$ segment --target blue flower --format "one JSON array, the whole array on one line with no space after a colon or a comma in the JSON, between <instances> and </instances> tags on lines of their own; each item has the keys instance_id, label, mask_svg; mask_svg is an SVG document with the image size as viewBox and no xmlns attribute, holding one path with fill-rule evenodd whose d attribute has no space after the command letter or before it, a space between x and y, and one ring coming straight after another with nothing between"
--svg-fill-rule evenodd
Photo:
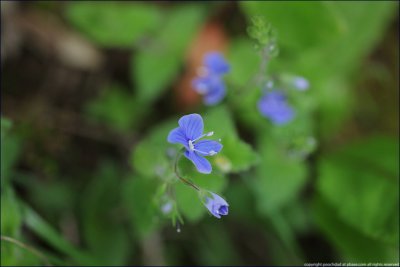
<instances>
[{"instance_id":1,"label":"blue flower","mask_svg":"<svg viewBox=\"0 0 400 267\"><path fill-rule=\"evenodd\" d=\"M186 158L187 158L193 162L199 172L207 174L211 173L212 169L210 162L203 156L211 156L216 154L222 149L222 145L218 142L213 140L199 140L204 137L213 135L213 132L203 134L203 130L204 126L202 117L198 114L189 114L191 115L186 115L179 119L178 124L180 126L170 131L167 140L171 143L178 143L183 144L186 150L184 154Z\"/></svg>"},{"instance_id":2,"label":"blue flower","mask_svg":"<svg viewBox=\"0 0 400 267\"><path fill-rule=\"evenodd\" d=\"M230 67L229 65L221 54L217 52L211 52L207 54L206 54L203 61L204 66L210 73L220 75L225 74L230 71Z\"/></svg>"},{"instance_id":3,"label":"blue flower","mask_svg":"<svg viewBox=\"0 0 400 267\"><path fill-rule=\"evenodd\" d=\"M286 97L283 92L277 90L268 92L259 100L258 104L258 108L261 114L266 117L270 119L274 124L280 125L285 124L292 120L294 116L294 111L292 107L287 103Z\"/></svg>"},{"instance_id":4,"label":"blue flower","mask_svg":"<svg viewBox=\"0 0 400 267\"><path fill-rule=\"evenodd\" d=\"M309 88L309 84L308 80L304 79L306 78L300 77L295 77L293 80L293 84L295 87L296 88L301 91L307 90Z\"/></svg>"},{"instance_id":5,"label":"blue flower","mask_svg":"<svg viewBox=\"0 0 400 267\"><path fill-rule=\"evenodd\" d=\"M225 85L223 79L223 75L229 72L230 68L229 64L225 60L221 54L217 52L212 52L205 55L203 62L203 75L193 80L192 84L195 91L204 96L204 103L207 105L214 105L219 103L225 97L226 93Z\"/></svg>"},{"instance_id":6,"label":"blue flower","mask_svg":"<svg viewBox=\"0 0 400 267\"><path fill-rule=\"evenodd\" d=\"M212 215L218 218L221 218L221 215L226 216L224 215L228 215L229 209L229 205L223 198L218 195L214 193L210 192L212 197L213 198L207 197L206 196L205 204L206 208L210 211Z\"/></svg>"},{"instance_id":7,"label":"blue flower","mask_svg":"<svg viewBox=\"0 0 400 267\"><path fill-rule=\"evenodd\" d=\"M214 105L220 102L224 98L226 94L225 85L222 79L218 76L217 76L212 75L204 77L200 77L194 80L193 82L193 86L196 92L205 96L204 97L203 99L205 104L208 105Z\"/></svg>"}]
</instances>

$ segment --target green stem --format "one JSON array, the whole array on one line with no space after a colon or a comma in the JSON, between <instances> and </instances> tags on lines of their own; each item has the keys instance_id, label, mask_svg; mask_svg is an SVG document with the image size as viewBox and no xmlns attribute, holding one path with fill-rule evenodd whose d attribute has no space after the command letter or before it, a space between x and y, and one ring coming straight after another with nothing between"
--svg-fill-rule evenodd
<instances>
[{"instance_id":1,"label":"green stem","mask_svg":"<svg viewBox=\"0 0 400 267\"><path fill-rule=\"evenodd\" d=\"M200 191L200 188L196 185L190 181L184 178L179 174L178 169L178 162L182 154L181 152L183 152L183 149L177 153L177 155L175 161L174 167L174 171L176 175L182 182L198 191Z\"/></svg>"},{"instance_id":2,"label":"green stem","mask_svg":"<svg viewBox=\"0 0 400 267\"><path fill-rule=\"evenodd\" d=\"M42 254L42 253L30 246L22 242L10 237L6 236L0 236L0 240L8 242L18 246L30 252L39 258L44 261L46 266L52 266L47 257Z\"/></svg>"}]
</instances>

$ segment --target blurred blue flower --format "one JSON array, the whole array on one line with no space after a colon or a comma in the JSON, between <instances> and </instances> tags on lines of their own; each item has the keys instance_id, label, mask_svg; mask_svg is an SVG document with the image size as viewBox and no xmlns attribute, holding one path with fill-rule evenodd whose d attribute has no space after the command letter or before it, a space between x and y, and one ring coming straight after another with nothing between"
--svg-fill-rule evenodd
<instances>
[{"instance_id":1,"label":"blurred blue flower","mask_svg":"<svg viewBox=\"0 0 400 267\"><path fill-rule=\"evenodd\" d=\"M295 77L293 80L293 85L299 90L303 91L308 89L309 88L309 84L308 80L304 79L306 78L300 77Z\"/></svg>"},{"instance_id":2,"label":"blurred blue flower","mask_svg":"<svg viewBox=\"0 0 400 267\"><path fill-rule=\"evenodd\" d=\"M229 208L229 204L221 197L218 195L214 193L210 192L212 197L213 198L207 197L206 197L205 201L205 205L207 209L211 212L212 215L218 218L221 218L221 215L228 215Z\"/></svg>"},{"instance_id":3,"label":"blurred blue flower","mask_svg":"<svg viewBox=\"0 0 400 267\"><path fill-rule=\"evenodd\" d=\"M193 81L193 86L196 92L200 94L204 95L203 100L206 105L214 105L220 102L224 98L226 94L225 85L221 77L214 75L210 75L205 77L200 77L194 80Z\"/></svg>"},{"instance_id":4,"label":"blurred blue flower","mask_svg":"<svg viewBox=\"0 0 400 267\"><path fill-rule=\"evenodd\" d=\"M226 94L225 85L222 76L228 72L229 72L230 68L229 64L225 60L221 54L217 52L212 52L205 55L203 62L204 71L203 75L194 79L192 83L194 90L200 94L204 95L203 101L207 105L213 105L217 104L222 101Z\"/></svg>"},{"instance_id":5,"label":"blurred blue flower","mask_svg":"<svg viewBox=\"0 0 400 267\"><path fill-rule=\"evenodd\" d=\"M204 66L207 70L209 72L213 74L221 75L226 73L229 72L230 68L229 64L227 63L221 53L215 52L211 52L207 54L206 54L203 61Z\"/></svg>"},{"instance_id":6,"label":"blurred blue flower","mask_svg":"<svg viewBox=\"0 0 400 267\"><path fill-rule=\"evenodd\" d=\"M222 149L222 145L218 142L213 140L199 140L204 137L213 135L213 132L203 134L203 130L204 126L202 117L198 114L189 114L191 115L186 115L179 119L178 124L180 126L170 131L167 140L171 143L178 143L183 144L186 150L184 154L186 158L187 158L193 162L199 172L207 174L211 173L212 168L210 162L203 156L211 156L216 154Z\"/></svg>"},{"instance_id":7,"label":"blurred blue flower","mask_svg":"<svg viewBox=\"0 0 400 267\"><path fill-rule=\"evenodd\" d=\"M285 124L292 120L294 116L294 111L292 107L287 103L286 97L283 92L275 90L275 91L268 92L259 100L258 104L258 108L261 114L266 117L270 119L274 124L280 125Z\"/></svg>"}]
</instances>

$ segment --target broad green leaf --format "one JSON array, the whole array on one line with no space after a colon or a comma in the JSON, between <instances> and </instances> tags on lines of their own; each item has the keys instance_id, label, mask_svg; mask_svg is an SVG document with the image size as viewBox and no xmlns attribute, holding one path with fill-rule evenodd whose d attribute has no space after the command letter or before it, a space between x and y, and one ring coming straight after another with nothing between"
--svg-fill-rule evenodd
<instances>
[{"instance_id":1,"label":"broad green leaf","mask_svg":"<svg viewBox=\"0 0 400 267\"><path fill-rule=\"evenodd\" d=\"M342 29L341 23L335 15L324 2L307 2L303 1L287 3L288 2L273 2L251 1L240 2L242 8L249 18L257 15L261 15L277 29L278 35L278 43L285 49L292 52L300 52L305 49L313 49L314 47L327 44L339 34Z\"/></svg>"},{"instance_id":2,"label":"broad green leaf","mask_svg":"<svg viewBox=\"0 0 400 267\"><path fill-rule=\"evenodd\" d=\"M138 52L131 60L132 70L132 80L136 83L137 95L139 99L149 103L161 95L171 84L178 74L183 62L186 50L190 42L195 36L202 21L204 14L202 6L192 4L190 5L177 6L168 12L157 35L153 41L154 44Z\"/></svg>"},{"instance_id":3,"label":"broad green leaf","mask_svg":"<svg viewBox=\"0 0 400 267\"><path fill-rule=\"evenodd\" d=\"M81 200L82 206L82 223L84 236L89 248L97 258L101 259L103 264L114 265L123 265L129 253L128 252L129 248L127 236L121 220L112 214L117 214L121 206L120 191L121 172L110 162L104 162L94 176L84 192L84 196Z\"/></svg>"},{"instance_id":4,"label":"broad green leaf","mask_svg":"<svg viewBox=\"0 0 400 267\"><path fill-rule=\"evenodd\" d=\"M231 112L229 110L226 105L220 105L215 107L211 108L205 113L199 115L202 115L204 123L204 131L207 132L214 131L213 139L216 139L228 137L232 137L237 138L238 136Z\"/></svg>"},{"instance_id":5,"label":"broad green leaf","mask_svg":"<svg viewBox=\"0 0 400 267\"><path fill-rule=\"evenodd\" d=\"M132 128L139 120L141 116L146 110L146 106L137 100L134 95L128 92L122 87L116 84L110 86L105 88L99 96L88 104L86 108L89 119L93 120L99 123L106 124L115 129L121 131L126 131Z\"/></svg>"},{"instance_id":6,"label":"broad green leaf","mask_svg":"<svg viewBox=\"0 0 400 267\"><path fill-rule=\"evenodd\" d=\"M252 43L249 39L242 38L233 39L229 48L228 61L231 66L231 70L227 76L230 82L237 87L228 87L229 91L234 90L247 91L253 88L248 87L253 77L259 70L260 60L260 56L258 52L254 49L254 45Z\"/></svg>"},{"instance_id":7,"label":"broad green leaf","mask_svg":"<svg viewBox=\"0 0 400 267\"><path fill-rule=\"evenodd\" d=\"M240 140L233 137L227 137L222 140L223 148L220 153L214 156L210 159L217 167L217 168L223 172L234 172L234 173L238 172L245 171L259 162L259 158L258 154L254 151L250 145Z\"/></svg>"},{"instance_id":8,"label":"broad green leaf","mask_svg":"<svg viewBox=\"0 0 400 267\"><path fill-rule=\"evenodd\" d=\"M123 194L125 207L129 217L133 233L140 239L144 239L155 230L159 223L158 213L159 214L158 207L155 205L156 201L155 197L157 192L157 188L160 182L154 179L149 179L138 176L131 176L123 185Z\"/></svg>"},{"instance_id":9,"label":"broad green leaf","mask_svg":"<svg viewBox=\"0 0 400 267\"><path fill-rule=\"evenodd\" d=\"M336 248L341 255L344 261L349 262L399 262L399 248L397 242L397 246L391 246L380 241L369 237L360 232L358 226L350 225L345 222L337 213L337 208L331 205L324 197L317 195L313 202L313 215L315 221L318 226ZM346 195L344 194L340 194L340 198Z\"/></svg>"},{"instance_id":10,"label":"broad green leaf","mask_svg":"<svg viewBox=\"0 0 400 267\"><path fill-rule=\"evenodd\" d=\"M132 154L132 162L136 171L145 177L153 177L157 176L168 179L173 167L173 164L175 156L169 157L167 152L172 149L176 153L179 146L168 143L167 138L170 131L178 126L178 120L171 120L157 126L153 129L146 136L135 148Z\"/></svg>"},{"instance_id":11,"label":"broad green leaf","mask_svg":"<svg viewBox=\"0 0 400 267\"><path fill-rule=\"evenodd\" d=\"M70 22L79 30L85 34L93 41L102 46L111 47L133 47L137 41L144 37L159 26L161 21L161 11L153 4L147 4L124 2L126 3L106 2L96 3L83 1L79 2L68 3L66 15Z\"/></svg>"},{"instance_id":12,"label":"broad green leaf","mask_svg":"<svg viewBox=\"0 0 400 267\"><path fill-rule=\"evenodd\" d=\"M321 194L337 212L339 218L351 226L357 228L365 235L371 238L392 244L398 244L399 239L399 166L398 142L394 139L382 136L375 136L350 145L322 159L318 166L319 172L319 177L317 185L317 189Z\"/></svg>"},{"instance_id":13,"label":"broad green leaf","mask_svg":"<svg viewBox=\"0 0 400 267\"><path fill-rule=\"evenodd\" d=\"M279 145L277 141L271 138L271 136L265 133L262 137L261 135L259 142L261 162L256 169L256 176L253 181L250 182L257 199L257 203L259 212L266 215L271 215L278 209L282 208L286 204L296 198L300 190L305 184L307 176L307 169L304 163L294 158L289 157L285 148Z\"/></svg>"}]
</instances>

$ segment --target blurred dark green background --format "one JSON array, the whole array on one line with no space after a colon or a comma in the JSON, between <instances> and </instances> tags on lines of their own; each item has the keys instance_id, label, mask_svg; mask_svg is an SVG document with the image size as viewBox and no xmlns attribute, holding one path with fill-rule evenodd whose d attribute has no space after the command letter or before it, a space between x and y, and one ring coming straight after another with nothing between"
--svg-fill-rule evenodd
<instances>
[{"instance_id":1,"label":"blurred dark green background","mask_svg":"<svg viewBox=\"0 0 400 267\"><path fill-rule=\"evenodd\" d=\"M320 2L250 2L177 2L173 1L141 2L31 2L1 1L1 265L43 265L48 261L53 265L299 265L312 262L399 263L399 26L398 3L394 1ZM230 204L230 214L220 220L209 216L193 191L179 183L175 186L177 202L185 221L180 233L159 210L159 188L167 178L166 136L183 114L195 112L204 115L205 127L223 138L224 150L213 162L216 172L208 176L195 173L185 161L180 166L193 181L224 196ZM259 94L256 88L246 88L246 82L258 70L259 58L246 32L250 19L260 14L277 29L280 54L271 63L268 73L298 74L309 80L311 88L296 100L295 107L300 115L290 125L279 127L272 125L258 113L255 107ZM226 77L229 91L235 86L244 87L245 97L238 99L231 95L217 107L203 107L186 82L207 47L224 51L232 70ZM8 238L25 243L31 249L25 249ZM309 139L316 140L317 147L306 147Z\"/></svg>"}]
</instances>

